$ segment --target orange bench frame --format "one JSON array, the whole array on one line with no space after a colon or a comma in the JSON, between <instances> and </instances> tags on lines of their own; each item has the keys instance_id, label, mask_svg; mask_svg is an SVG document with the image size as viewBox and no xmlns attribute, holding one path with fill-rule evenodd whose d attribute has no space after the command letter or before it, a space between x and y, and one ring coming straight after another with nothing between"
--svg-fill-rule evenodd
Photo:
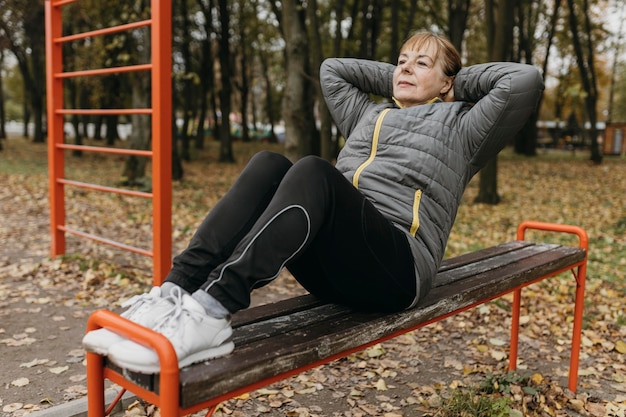
<instances>
[{"instance_id":1,"label":"orange bench frame","mask_svg":"<svg viewBox=\"0 0 626 417\"><path fill-rule=\"evenodd\" d=\"M87 359L88 415L92 417L103 417L109 413L127 389L143 399L159 407L162 417L185 416L208 408L207 416L211 416L219 404L244 393L249 392L359 351L371 346L444 319L509 293L513 293L511 332L509 359L509 370L515 370L517 366L521 301L521 292L524 287L571 269L576 281L575 301L568 387L572 392L576 392L578 376L586 271L588 256L588 237L584 229L574 226L527 221L519 225L517 232L517 240L525 240L526 231L533 230L567 233L577 235L579 239L579 247L585 250L584 259L494 296L420 324L408 330L391 334L354 349L342 352L307 365L236 389L186 408L180 408L180 377L176 354L170 342L163 336L106 310L95 311L90 317L87 324L87 331L105 327L152 348L157 352L161 365L159 377L160 394L145 389L129 381L121 374L105 366L103 356L88 351ZM105 409L104 383L106 378L124 388L106 411Z\"/></svg>"}]
</instances>

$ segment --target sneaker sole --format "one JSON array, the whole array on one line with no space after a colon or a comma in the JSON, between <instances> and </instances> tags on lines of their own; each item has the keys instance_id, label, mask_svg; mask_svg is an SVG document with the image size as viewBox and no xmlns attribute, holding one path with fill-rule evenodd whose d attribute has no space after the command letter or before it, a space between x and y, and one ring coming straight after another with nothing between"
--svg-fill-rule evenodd
<instances>
[{"instance_id":1,"label":"sneaker sole","mask_svg":"<svg viewBox=\"0 0 626 417\"><path fill-rule=\"evenodd\" d=\"M110 347L115 344L126 339L118 334L107 329L103 328L89 332L85 335L82 341L82 346L86 351L96 353L100 355L107 355Z\"/></svg>"},{"instance_id":2,"label":"sneaker sole","mask_svg":"<svg viewBox=\"0 0 626 417\"><path fill-rule=\"evenodd\" d=\"M224 356L230 354L234 349L234 343L230 341L218 346L201 351L200 351L186 357L182 360L179 360L179 369L189 366L193 364ZM160 370L160 365L140 364L125 361L124 358L119 358L109 355L109 360L116 365L126 370L127 370L144 374L158 374Z\"/></svg>"}]
</instances>

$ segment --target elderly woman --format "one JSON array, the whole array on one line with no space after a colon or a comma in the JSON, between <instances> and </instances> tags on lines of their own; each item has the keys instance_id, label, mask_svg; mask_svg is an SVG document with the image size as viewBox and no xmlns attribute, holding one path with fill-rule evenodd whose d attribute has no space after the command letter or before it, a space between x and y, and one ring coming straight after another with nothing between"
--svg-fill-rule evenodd
<instances>
[{"instance_id":1,"label":"elderly woman","mask_svg":"<svg viewBox=\"0 0 626 417\"><path fill-rule=\"evenodd\" d=\"M192 238L188 247L174 259L173 267L163 285L128 301L124 317L166 335L177 352L180 367L232 352L230 314L249 306L251 291L272 281L285 266L305 289L320 298L367 311L395 311L411 308L427 295L444 254L446 244L466 185L487 161L496 155L522 127L536 107L544 83L533 66L511 63L490 63L461 68L461 57L448 40L426 31L409 37L401 49L397 65L354 59L327 59L321 67L321 84L330 112L347 141L335 165L311 155L293 164L281 155L264 151L253 157L229 191L208 214ZM110 360L125 368L150 374L160 370L156 352L102 328L84 336L85 349L109 356ZM389 99L381 102L371 99L372 95Z\"/></svg>"}]
</instances>

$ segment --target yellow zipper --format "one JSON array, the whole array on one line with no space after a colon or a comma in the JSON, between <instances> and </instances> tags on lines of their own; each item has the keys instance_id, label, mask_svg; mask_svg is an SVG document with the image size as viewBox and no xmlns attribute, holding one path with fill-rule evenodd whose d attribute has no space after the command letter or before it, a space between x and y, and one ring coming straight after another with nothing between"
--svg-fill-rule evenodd
<instances>
[{"instance_id":1,"label":"yellow zipper","mask_svg":"<svg viewBox=\"0 0 626 417\"><path fill-rule=\"evenodd\" d=\"M422 192L421 190L417 190L414 195L413 210L413 219L410 230L410 235L415 236L419 228L420 223L419 222L419 208L421 200Z\"/></svg>"},{"instance_id":2,"label":"yellow zipper","mask_svg":"<svg viewBox=\"0 0 626 417\"><path fill-rule=\"evenodd\" d=\"M358 188L358 181L361 173L374 159L376 155L378 141L379 135L383 120L388 111L392 109L387 108L380 113L377 120L373 136L371 151L370 155L366 161L358 167L353 177L353 184L355 188Z\"/></svg>"}]
</instances>

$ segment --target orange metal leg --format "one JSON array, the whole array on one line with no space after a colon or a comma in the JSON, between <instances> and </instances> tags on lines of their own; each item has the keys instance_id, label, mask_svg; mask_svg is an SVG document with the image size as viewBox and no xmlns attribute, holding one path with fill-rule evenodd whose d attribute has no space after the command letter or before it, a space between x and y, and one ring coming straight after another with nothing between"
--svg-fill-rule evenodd
<instances>
[{"instance_id":1,"label":"orange metal leg","mask_svg":"<svg viewBox=\"0 0 626 417\"><path fill-rule=\"evenodd\" d=\"M579 361L581 338L583 319L584 296L586 276L586 262L578 268L578 274L576 276L577 285L576 290L573 328L569 375L569 383L568 387L572 392L576 392L579 367Z\"/></svg>"},{"instance_id":2,"label":"orange metal leg","mask_svg":"<svg viewBox=\"0 0 626 417\"><path fill-rule=\"evenodd\" d=\"M88 402L88 413L89 417L105 417L104 381L103 364L103 357L95 353L87 352L86 356L87 362L87 380Z\"/></svg>"},{"instance_id":3,"label":"orange metal leg","mask_svg":"<svg viewBox=\"0 0 626 417\"><path fill-rule=\"evenodd\" d=\"M89 317L87 325L87 331L105 327L135 341L155 350L159 356L160 366L159 395L146 391L144 393L148 400L159 407L162 417L177 417L181 415L179 404L179 373L178 360L173 347L165 336L139 325L109 311L103 310L98 310ZM104 417L104 380L105 374L102 356L92 353L87 353L88 403L90 417ZM135 385L121 378L114 381L125 388L133 390L138 389Z\"/></svg>"},{"instance_id":4,"label":"orange metal leg","mask_svg":"<svg viewBox=\"0 0 626 417\"><path fill-rule=\"evenodd\" d=\"M514 290L514 295L512 307L511 330L510 342L509 363L509 370L517 370L517 365L518 349L520 317L521 299L521 289Z\"/></svg>"},{"instance_id":5,"label":"orange metal leg","mask_svg":"<svg viewBox=\"0 0 626 417\"><path fill-rule=\"evenodd\" d=\"M573 234L578 236L579 240L579 247L586 251L585 259L578 265L577 272L573 267L572 271L576 280L576 288L573 326L570 359L570 365L568 381L568 387L570 391L576 392L577 386L582 328L586 272L589 248L589 241L587 233L582 228L575 226L529 221L525 221L519 225L517 232L517 240L524 240L526 230L531 229L552 232L557 232ZM519 307L520 299L517 291L516 291L513 305L514 315L518 315L515 325L519 327ZM513 343L513 332L511 338L511 351L510 358L517 357L517 335L515 338L515 346ZM511 362L508 369L514 369Z\"/></svg>"}]
</instances>

